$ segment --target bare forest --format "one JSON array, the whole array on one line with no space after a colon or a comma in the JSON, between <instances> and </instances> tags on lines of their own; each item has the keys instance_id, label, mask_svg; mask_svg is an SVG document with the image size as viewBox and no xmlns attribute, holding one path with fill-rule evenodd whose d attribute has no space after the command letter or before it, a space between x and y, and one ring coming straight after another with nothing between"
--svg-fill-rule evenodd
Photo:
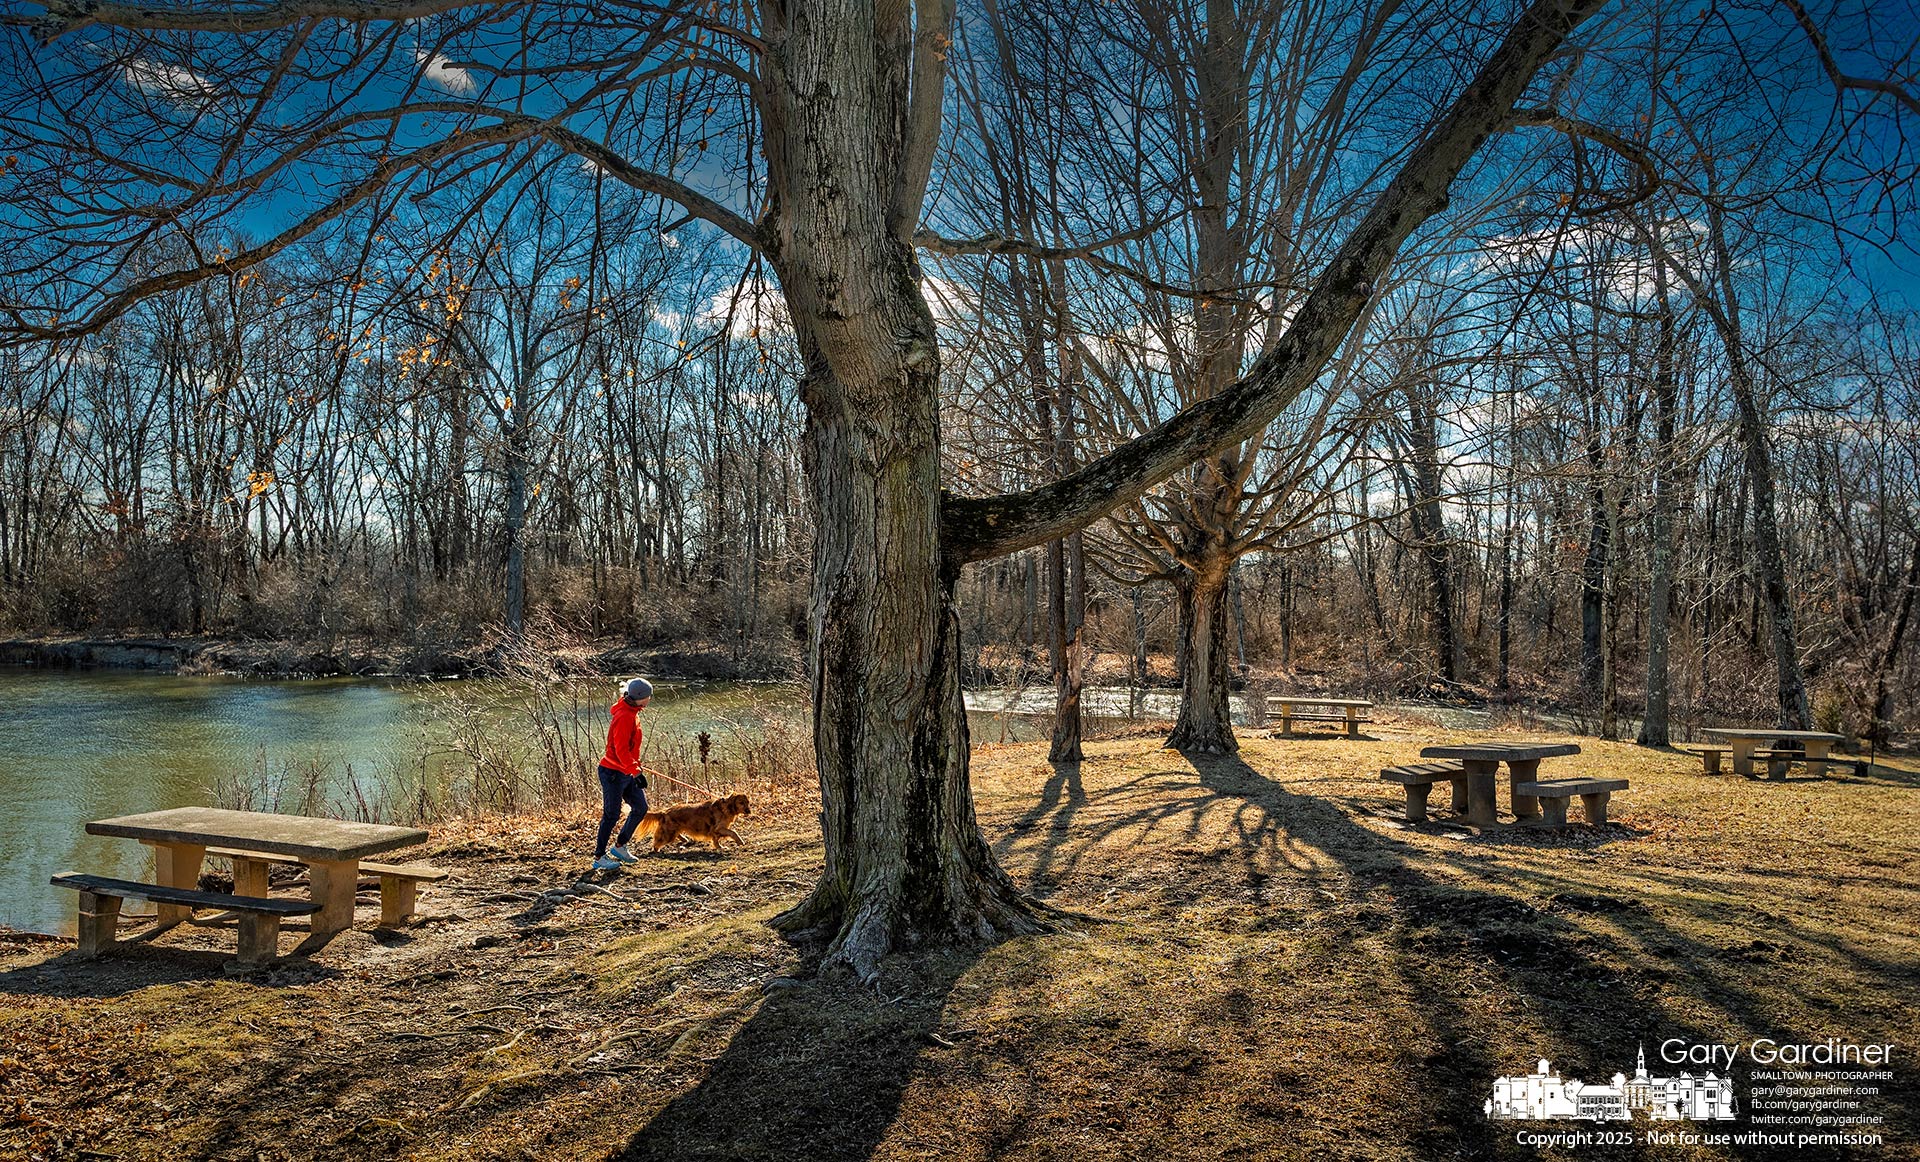
<instances>
[{"instance_id":1,"label":"bare forest","mask_svg":"<svg viewBox=\"0 0 1920 1162\"><path fill-rule=\"evenodd\" d=\"M1784 10L1741 30L1795 50L1766 76L1675 8L1666 37L1642 37L1563 89L1626 140L1539 115L1488 150L1443 221L1418 236L1326 371L1263 433L1174 476L1082 533L969 568L957 587L971 682L1074 679L1185 684L1194 705L1239 684L1540 701L1657 742L1707 715L1788 713L1880 737L1911 719L1913 585L1920 579L1919 345L1899 219L1907 94L1847 88ZM79 226L48 215L7 272L19 340L0 356L0 615L13 634L192 635L464 647L504 640L713 644L748 673L799 673L814 530L801 455L803 358L763 263L613 177L590 153L541 148L394 190L352 207L313 241L240 266L270 214L178 219L107 279L201 262L208 276L37 341L22 308ZM942 458L949 489L1005 493L1043 484L1230 385L1282 332L1317 272L1401 158L1382 127L1413 119L1401 65L1444 81L1448 60L1404 60L1370 4L1303 11L1213 4L987 12L958 26L937 209L952 232L989 243L929 247L921 281L946 351ZM236 114L184 42L120 39L75 114L127 104L191 137ZM43 93L14 98L6 183L78 182L103 159L51 161ZM461 101L509 74L448 55L484 30L448 26L440 43L420 32L414 101ZM733 129L705 78L667 92L681 114L656 147L684 157ZM1840 27L1863 52L1898 41L1864 11ZM1072 254L993 242L1097 236L1107 244ZM142 220L112 192L91 210L130 234ZM1181 726L1206 743L1215 705Z\"/></svg>"}]
</instances>

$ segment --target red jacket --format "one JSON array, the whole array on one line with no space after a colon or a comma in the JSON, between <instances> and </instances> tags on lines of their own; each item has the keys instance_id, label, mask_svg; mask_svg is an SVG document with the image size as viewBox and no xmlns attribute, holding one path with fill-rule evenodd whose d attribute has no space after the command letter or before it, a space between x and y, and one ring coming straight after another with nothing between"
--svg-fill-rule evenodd
<instances>
[{"instance_id":1,"label":"red jacket","mask_svg":"<svg viewBox=\"0 0 1920 1162\"><path fill-rule=\"evenodd\" d=\"M637 775L639 771L639 755L643 733L638 722L637 709L621 698L610 707L611 721L608 733L605 753L600 762L601 766L617 770L629 775Z\"/></svg>"}]
</instances>

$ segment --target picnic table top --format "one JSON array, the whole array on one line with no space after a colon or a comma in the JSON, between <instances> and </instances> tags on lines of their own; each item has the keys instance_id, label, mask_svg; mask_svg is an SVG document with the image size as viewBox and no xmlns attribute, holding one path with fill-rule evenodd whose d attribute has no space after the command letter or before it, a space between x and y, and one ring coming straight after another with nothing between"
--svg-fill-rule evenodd
<instances>
[{"instance_id":1,"label":"picnic table top","mask_svg":"<svg viewBox=\"0 0 1920 1162\"><path fill-rule=\"evenodd\" d=\"M1823 740L1835 742L1843 741L1845 736L1836 733L1759 728L1731 728L1709 727L1701 729L1701 733L1733 739L1759 739L1763 740L1780 739Z\"/></svg>"},{"instance_id":2,"label":"picnic table top","mask_svg":"<svg viewBox=\"0 0 1920 1162\"><path fill-rule=\"evenodd\" d=\"M87 822L85 829L88 834L170 843L226 847L316 860L347 861L425 842L429 833L422 829L327 819L199 807L184 807Z\"/></svg>"},{"instance_id":3,"label":"picnic table top","mask_svg":"<svg viewBox=\"0 0 1920 1162\"><path fill-rule=\"evenodd\" d=\"M1349 707L1371 707L1374 703L1365 699L1350 699L1296 695L1268 695L1268 701L1289 704Z\"/></svg>"},{"instance_id":4,"label":"picnic table top","mask_svg":"<svg viewBox=\"0 0 1920 1162\"><path fill-rule=\"evenodd\" d=\"M1569 743L1517 743L1513 744L1475 743L1471 744L1439 745L1424 747L1420 752L1421 757L1516 762L1571 755L1580 753L1580 746Z\"/></svg>"}]
</instances>

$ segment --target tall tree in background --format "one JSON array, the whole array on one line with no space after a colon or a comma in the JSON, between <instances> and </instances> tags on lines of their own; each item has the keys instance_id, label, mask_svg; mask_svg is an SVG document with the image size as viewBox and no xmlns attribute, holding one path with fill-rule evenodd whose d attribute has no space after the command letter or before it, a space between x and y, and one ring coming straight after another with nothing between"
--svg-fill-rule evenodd
<instances>
[{"instance_id":1,"label":"tall tree in background","mask_svg":"<svg viewBox=\"0 0 1920 1162\"><path fill-rule=\"evenodd\" d=\"M1395 55L1403 47L1389 35L1401 5L1360 2L1305 6L1208 0L1190 6L1094 5L1085 18L1123 48L1086 64L1095 108L1129 110L1092 161L1102 185L1145 222L1165 214L1165 202L1188 210L1174 229L1152 232L1114 250L1138 277L1115 286L1121 303L1083 326L1092 339L1081 351L1102 397L1092 405L1113 441L1229 389L1255 357L1278 343L1345 223L1357 218L1389 154L1361 162L1345 143L1393 84ZM1112 518L1120 567L1135 580L1168 579L1176 593L1180 703L1167 745L1206 754L1237 750L1231 719L1230 593L1236 562L1252 553L1282 550L1321 507L1324 480L1337 470L1350 433L1333 419L1344 377L1257 438L1205 457L1151 497L1122 506Z\"/></svg>"}]
</instances>

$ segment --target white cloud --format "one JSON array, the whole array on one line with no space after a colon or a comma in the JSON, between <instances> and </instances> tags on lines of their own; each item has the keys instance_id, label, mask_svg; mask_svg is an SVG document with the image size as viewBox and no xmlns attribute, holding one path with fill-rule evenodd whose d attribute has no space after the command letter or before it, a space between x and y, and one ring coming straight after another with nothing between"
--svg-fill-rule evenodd
<instances>
[{"instance_id":1,"label":"white cloud","mask_svg":"<svg viewBox=\"0 0 1920 1162\"><path fill-rule=\"evenodd\" d=\"M1621 225L1598 223L1496 236L1483 244L1476 264L1483 270L1504 274L1525 274L1554 256L1586 262L1616 300L1636 305L1651 299L1656 290L1655 260L1641 247L1636 236ZM1668 248L1685 255L1704 231L1702 224L1685 218L1661 224Z\"/></svg>"},{"instance_id":2,"label":"white cloud","mask_svg":"<svg viewBox=\"0 0 1920 1162\"><path fill-rule=\"evenodd\" d=\"M793 333L782 292L763 276L754 277L711 296L698 313L695 322L704 327L716 328L727 326L733 339L764 338Z\"/></svg>"},{"instance_id":3,"label":"white cloud","mask_svg":"<svg viewBox=\"0 0 1920 1162\"><path fill-rule=\"evenodd\" d=\"M139 60L122 65L121 74L124 81L144 93L165 100L183 103L205 103L217 96L217 88L214 83L189 69L178 65Z\"/></svg>"},{"instance_id":4,"label":"white cloud","mask_svg":"<svg viewBox=\"0 0 1920 1162\"><path fill-rule=\"evenodd\" d=\"M453 66L444 55L417 48L415 56L422 69L422 76L426 83L448 92L464 95L472 94L477 87L471 71Z\"/></svg>"},{"instance_id":5,"label":"white cloud","mask_svg":"<svg viewBox=\"0 0 1920 1162\"><path fill-rule=\"evenodd\" d=\"M923 273L920 281L923 295L936 322L955 323L971 316L977 310L978 297L973 288L936 275Z\"/></svg>"}]
</instances>

